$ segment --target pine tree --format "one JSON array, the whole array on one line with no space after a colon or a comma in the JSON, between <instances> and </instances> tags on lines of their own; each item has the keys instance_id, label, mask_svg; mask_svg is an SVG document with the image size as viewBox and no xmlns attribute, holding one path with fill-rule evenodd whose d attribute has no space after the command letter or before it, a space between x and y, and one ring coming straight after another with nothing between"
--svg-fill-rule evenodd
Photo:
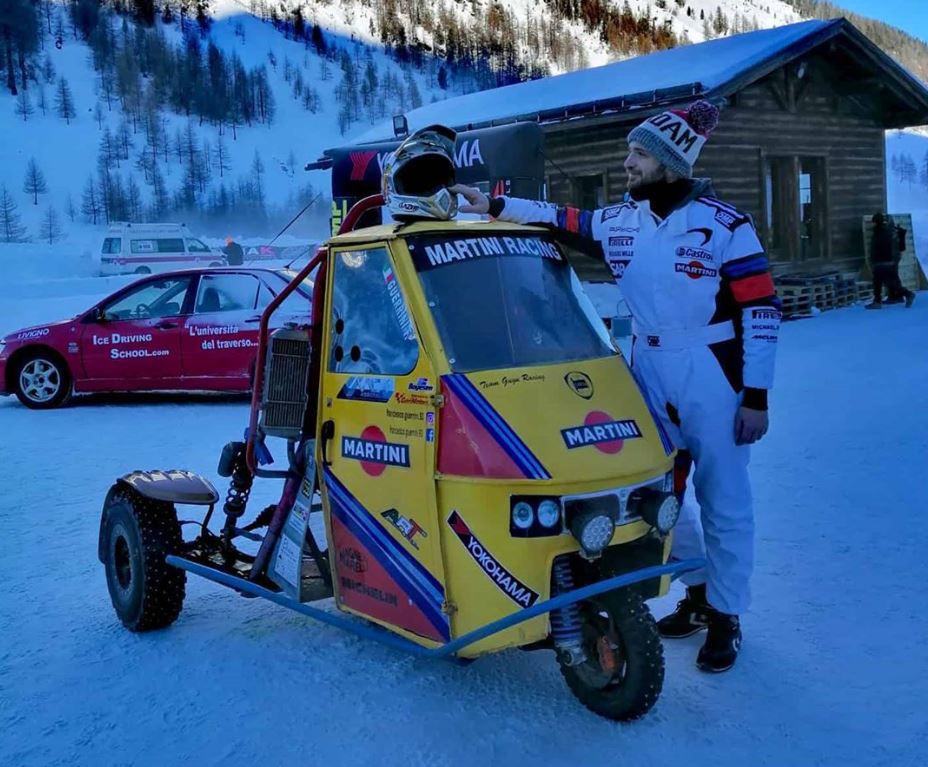
<instances>
[{"instance_id":1,"label":"pine tree","mask_svg":"<svg viewBox=\"0 0 928 767\"><path fill-rule=\"evenodd\" d=\"M56 210L51 206L49 206L41 219L39 235L42 240L47 240L50 245L63 237L63 231Z\"/></svg>"},{"instance_id":2,"label":"pine tree","mask_svg":"<svg viewBox=\"0 0 928 767\"><path fill-rule=\"evenodd\" d=\"M141 193L134 176L130 175L126 195L126 209L128 220L135 222L141 221L143 217L143 209Z\"/></svg>"},{"instance_id":3,"label":"pine tree","mask_svg":"<svg viewBox=\"0 0 928 767\"><path fill-rule=\"evenodd\" d=\"M76 112L70 88L64 77L60 77L56 91L56 108L59 116L65 119L67 124L76 117Z\"/></svg>"},{"instance_id":4,"label":"pine tree","mask_svg":"<svg viewBox=\"0 0 928 767\"><path fill-rule=\"evenodd\" d=\"M94 111L94 118L98 123L98 128L102 131L103 125L103 117L104 117L101 103L98 101L95 106Z\"/></svg>"},{"instance_id":5,"label":"pine tree","mask_svg":"<svg viewBox=\"0 0 928 767\"><path fill-rule=\"evenodd\" d=\"M220 172L220 178L224 178L224 172L230 170L230 166L228 156L228 152L222 135L219 135L214 151L215 168Z\"/></svg>"},{"instance_id":6,"label":"pine tree","mask_svg":"<svg viewBox=\"0 0 928 767\"><path fill-rule=\"evenodd\" d=\"M37 200L38 194L47 192L47 186L46 181L42 172L39 168L34 157L28 163L24 182L23 191L34 196L34 205L37 205Z\"/></svg>"},{"instance_id":7,"label":"pine tree","mask_svg":"<svg viewBox=\"0 0 928 767\"><path fill-rule=\"evenodd\" d=\"M18 115L23 117L24 121L28 121L28 118L34 114L34 109L28 95L27 91L24 88L18 95L16 100L15 113Z\"/></svg>"},{"instance_id":8,"label":"pine tree","mask_svg":"<svg viewBox=\"0 0 928 767\"><path fill-rule=\"evenodd\" d=\"M920 183L928 190L928 150L923 159L921 164L920 175Z\"/></svg>"},{"instance_id":9,"label":"pine tree","mask_svg":"<svg viewBox=\"0 0 928 767\"><path fill-rule=\"evenodd\" d=\"M77 212L72 195L68 192L65 209L66 214L69 218L72 223L74 222L76 218Z\"/></svg>"},{"instance_id":10,"label":"pine tree","mask_svg":"<svg viewBox=\"0 0 928 767\"><path fill-rule=\"evenodd\" d=\"M18 212L18 207L14 199L5 186L0 186L0 238L4 242L22 242L25 238L26 228L22 226Z\"/></svg>"},{"instance_id":11,"label":"pine tree","mask_svg":"<svg viewBox=\"0 0 928 767\"><path fill-rule=\"evenodd\" d=\"M81 212L92 224L96 224L98 218L102 213L102 203L97 185L92 176L87 179L82 195L82 199Z\"/></svg>"},{"instance_id":12,"label":"pine tree","mask_svg":"<svg viewBox=\"0 0 928 767\"><path fill-rule=\"evenodd\" d=\"M37 103L42 113L43 117L47 115L47 96L46 91L44 85L38 84L38 90Z\"/></svg>"},{"instance_id":13,"label":"pine tree","mask_svg":"<svg viewBox=\"0 0 928 767\"><path fill-rule=\"evenodd\" d=\"M152 218L156 220L164 216L168 212L169 204L169 198L163 177L157 165L152 168Z\"/></svg>"},{"instance_id":14,"label":"pine tree","mask_svg":"<svg viewBox=\"0 0 928 767\"><path fill-rule=\"evenodd\" d=\"M261 158L260 154L256 148L254 155L251 171L253 175L256 192L257 201L263 208L264 197L263 176L265 172L265 167Z\"/></svg>"}]
</instances>

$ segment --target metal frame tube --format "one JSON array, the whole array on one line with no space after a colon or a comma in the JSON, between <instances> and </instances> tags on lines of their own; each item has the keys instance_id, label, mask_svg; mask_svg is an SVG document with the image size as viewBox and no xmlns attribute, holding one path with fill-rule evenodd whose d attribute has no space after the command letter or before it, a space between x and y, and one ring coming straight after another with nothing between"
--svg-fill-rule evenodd
<instances>
[{"instance_id":1,"label":"metal frame tube","mask_svg":"<svg viewBox=\"0 0 928 767\"><path fill-rule=\"evenodd\" d=\"M355 620L298 602L284 595L214 569L173 555L167 555L166 562L171 565L240 591L266 599L327 624L420 657L445 658L484 638L548 612L609 591L653 578L668 575L676 576L705 567L705 560L693 559L649 567L617 576L565 593L504 617L449 642L434 648L423 647L384 628L362 624Z\"/></svg>"}]
</instances>

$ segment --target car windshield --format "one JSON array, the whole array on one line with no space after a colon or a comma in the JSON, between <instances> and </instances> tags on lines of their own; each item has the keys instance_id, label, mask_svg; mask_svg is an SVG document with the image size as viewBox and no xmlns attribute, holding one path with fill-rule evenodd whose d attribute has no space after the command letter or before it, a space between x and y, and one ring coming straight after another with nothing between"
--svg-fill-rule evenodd
<instances>
[{"instance_id":1,"label":"car windshield","mask_svg":"<svg viewBox=\"0 0 928 767\"><path fill-rule=\"evenodd\" d=\"M308 298L311 298L316 270L315 268L312 273L304 279L298 289L302 293ZM297 275L298 271L290 269L281 269L274 272L289 284Z\"/></svg>"},{"instance_id":2,"label":"car windshield","mask_svg":"<svg viewBox=\"0 0 928 767\"><path fill-rule=\"evenodd\" d=\"M492 236L468 233L455 235L425 235L408 238L408 244L452 369L456 372L550 364L616 355L607 331L559 247L546 235Z\"/></svg>"}]
</instances>

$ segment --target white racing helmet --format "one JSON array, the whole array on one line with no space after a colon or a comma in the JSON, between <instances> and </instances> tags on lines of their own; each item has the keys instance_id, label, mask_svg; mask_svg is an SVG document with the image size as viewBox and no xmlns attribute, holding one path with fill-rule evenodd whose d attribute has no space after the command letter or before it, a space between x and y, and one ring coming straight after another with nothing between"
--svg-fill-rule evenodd
<instances>
[{"instance_id":1,"label":"white racing helmet","mask_svg":"<svg viewBox=\"0 0 928 767\"><path fill-rule=\"evenodd\" d=\"M393 217L399 220L422 218L449 220L457 214L457 197L447 189L455 183L454 153L456 136L455 131L443 125L432 125L416 131L402 142L385 160L382 173L382 194Z\"/></svg>"}]
</instances>

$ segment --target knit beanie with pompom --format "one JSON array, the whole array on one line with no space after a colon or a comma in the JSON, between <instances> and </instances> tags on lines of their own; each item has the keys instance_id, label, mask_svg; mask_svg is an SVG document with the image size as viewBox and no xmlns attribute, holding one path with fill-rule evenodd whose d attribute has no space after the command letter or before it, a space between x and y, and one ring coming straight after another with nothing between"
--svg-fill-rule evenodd
<instances>
[{"instance_id":1,"label":"knit beanie with pompom","mask_svg":"<svg viewBox=\"0 0 928 767\"><path fill-rule=\"evenodd\" d=\"M684 178L692 177L694 165L709 135L718 123L719 109L708 101L700 100L692 104L686 110L671 110L663 112L648 119L632 130L627 137L629 143L636 142L653 155L669 170Z\"/></svg>"}]
</instances>

